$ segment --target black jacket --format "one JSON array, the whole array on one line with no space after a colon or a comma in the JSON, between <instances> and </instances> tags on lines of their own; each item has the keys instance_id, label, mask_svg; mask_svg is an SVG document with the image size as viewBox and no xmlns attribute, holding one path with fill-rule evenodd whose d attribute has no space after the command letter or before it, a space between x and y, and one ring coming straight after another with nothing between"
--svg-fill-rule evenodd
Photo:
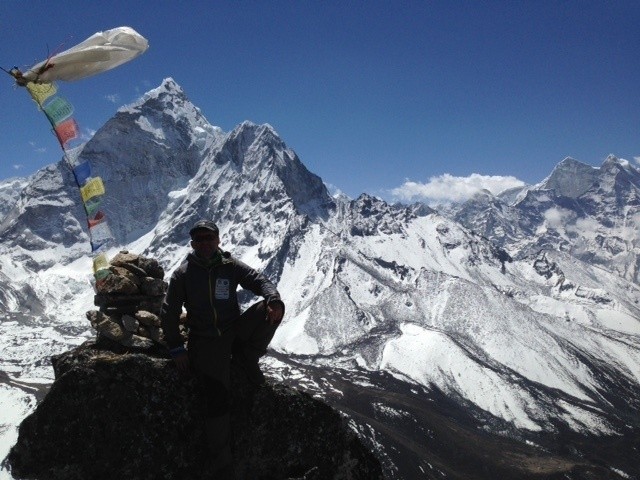
<instances>
[{"instance_id":1,"label":"black jacket","mask_svg":"<svg viewBox=\"0 0 640 480\"><path fill-rule=\"evenodd\" d=\"M165 339L170 350L184 345L178 327L183 304L187 312L187 323L191 334L206 336L217 336L230 327L234 320L238 318L240 314L236 290L239 285L257 295L264 297L268 303L276 301L281 303L280 296L274 284L261 274L242 262L234 258L227 252L222 252L222 262L210 267L206 262L191 253L179 267L172 274L162 307L161 318Z\"/></svg>"}]
</instances>

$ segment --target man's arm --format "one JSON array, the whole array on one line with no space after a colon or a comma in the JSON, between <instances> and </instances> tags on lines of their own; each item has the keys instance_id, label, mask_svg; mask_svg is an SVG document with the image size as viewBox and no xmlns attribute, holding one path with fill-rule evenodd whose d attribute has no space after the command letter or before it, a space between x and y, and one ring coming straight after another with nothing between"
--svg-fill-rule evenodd
<instances>
[{"instance_id":1,"label":"man's arm","mask_svg":"<svg viewBox=\"0 0 640 480\"><path fill-rule=\"evenodd\" d=\"M272 324L278 324L282 320L285 310L285 306L275 285L266 277L252 268L240 261L236 260L236 270L238 274L238 283L244 288L251 291L256 295L264 297L267 305L267 320Z\"/></svg>"},{"instance_id":2,"label":"man's arm","mask_svg":"<svg viewBox=\"0 0 640 480\"><path fill-rule=\"evenodd\" d=\"M185 349L183 340L179 330L179 321L185 299L184 275L178 268L173 274L170 280L168 289L162 305L160 318L165 339L171 355L180 371L186 372L189 368L188 357Z\"/></svg>"}]
</instances>

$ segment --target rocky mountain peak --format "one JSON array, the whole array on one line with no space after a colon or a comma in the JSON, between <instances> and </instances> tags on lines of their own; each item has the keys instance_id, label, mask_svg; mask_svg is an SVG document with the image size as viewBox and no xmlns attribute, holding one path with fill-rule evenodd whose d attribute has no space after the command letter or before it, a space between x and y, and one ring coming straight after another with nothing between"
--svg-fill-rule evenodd
<instances>
[{"instance_id":1,"label":"rocky mountain peak","mask_svg":"<svg viewBox=\"0 0 640 480\"><path fill-rule=\"evenodd\" d=\"M174 100L178 99L182 101L188 101L187 96L181 86L176 83L174 79L169 77L164 79L159 86L146 92L141 98L129 105L123 107L118 110L124 111L141 106L150 101L156 100L158 101L165 102L168 106Z\"/></svg>"},{"instance_id":2,"label":"rocky mountain peak","mask_svg":"<svg viewBox=\"0 0 640 480\"><path fill-rule=\"evenodd\" d=\"M154 136L154 141L175 147L175 142L179 142L185 149L196 146L203 150L209 147L224 136L221 129L210 124L199 109L189 99L182 88L171 78L165 78L160 86L147 92L137 101L118 110L115 119L122 115L128 115L133 116L138 127ZM177 129L177 133L171 132Z\"/></svg>"},{"instance_id":3,"label":"rocky mountain peak","mask_svg":"<svg viewBox=\"0 0 640 480\"><path fill-rule=\"evenodd\" d=\"M630 165L628 161L623 159L619 159L615 154L609 154L603 163L602 168L605 169L612 167L624 168L628 168Z\"/></svg>"},{"instance_id":4,"label":"rocky mountain peak","mask_svg":"<svg viewBox=\"0 0 640 480\"><path fill-rule=\"evenodd\" d=\"M351 234L357 236L387 235L397 233L405 233L407 222L419 216L424 216L434 212L430 209L423 209L398 205L391 205L381 199L365 193L360 195L357 199L351 202L350 220L351 226Z\"/></svg>"},{"instance_id":5,"label":"rocky mountain peak","mask_svg":"<svg viewBox=\"0 0 640 480\"><path fill-rule=\"evenodd\" d=\"M220 148L213 156L206 169L206 178L211 178L213 171L221 167L230 169L224 179L228 183L235 184L235 192L243 192L246 185L252 185L252 194L274 199L278 191L292 201L297 210L301 213L313 216L326 216L326 210L332 208L333 202L322 180L303 165L294 151L290 149L271 126L267 124L259 125L245 121L228 134Z\"/></svg>"},{"instance_id":6,"label":"rocky mountain peak","mask_svg":"<svg viewBox=\"0 0 640 480\"><path fill-rule=\"evenodd\" d=\"M609 155L600 168L601 172L600 176L604 178L609 177L616 177L619 175L623 178L640 185L640 169L637 167L632 165L628 160L620 159L613 155Z\"/></svg>"},{"instance_id":7,"label":"rocky mountain peak","mask_svg":"<svg viewBox=\"0 0 640 480\"><path fill-rule=\"evenodd\" d=\"M583 194L595 183L598 173L598 169L569 157L567 157L556 166L549 177L542 183L541 187L545 189L554 190L557 195L572 198L576 198Z\"/></svg>"},{"instance_id":8,"label":"rocky mountain peak","mask_svg":"<svg viewBox=\"0 0 640 480\"><path fill-rule=\"evenodd\" d=\"M286 146L283 141L273 127L269 124L256 124L250 121L245 120L235 128L228 136L228 140L235 141L239 141L246 145L252 145L255 141L260 141L265 143L269 143L284 149Z\"/></svg>"}]
</instances>

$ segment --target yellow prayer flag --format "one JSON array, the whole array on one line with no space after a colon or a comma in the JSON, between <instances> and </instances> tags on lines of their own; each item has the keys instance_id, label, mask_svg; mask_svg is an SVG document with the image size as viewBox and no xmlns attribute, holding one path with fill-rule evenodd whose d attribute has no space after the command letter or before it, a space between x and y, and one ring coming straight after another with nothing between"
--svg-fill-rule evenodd
<instances>
[{"instance_id":1,"label":"yellow prayer flag","mask_svg":"<svg viewBox=\"0 0 640 480\"><path fill-rule=\"evenodd\" d=\"M57 91L55 84L51 83L41 83L27 82L26 87L33 100L41 107L44 101L48 98L56 93Z\"/></svg>"},{"instance_id":2,"label":"yellow prayer flag","mask_svg":"<svg viewBox=\"0 0 640 480\"><path fill-rule=\"evenodd\" d=\"M103 253L96 256L93 261L93 268L94 274L98 272L99 270L108 269L109 267L109 263L107 258L105 254Z\"/></svg>"},{"instance_id":3,"label":"yellow prayer flag","mask_svg":"<svg viewBox=\"0 0 640 480\"><path fill-rule=\"evenodd\" d=\"M90 179L84 186L80 188L80 191L83 202L86 202L90 199L96 196L105 194L105 189L102 181L100 177L96 177Z\"/></svg>"}]
</instances>

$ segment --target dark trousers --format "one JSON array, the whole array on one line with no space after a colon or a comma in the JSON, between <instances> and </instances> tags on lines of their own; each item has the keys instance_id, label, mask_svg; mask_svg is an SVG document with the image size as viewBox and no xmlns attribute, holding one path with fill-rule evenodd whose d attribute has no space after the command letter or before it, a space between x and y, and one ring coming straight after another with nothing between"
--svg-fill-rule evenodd
<instances>
[{"instance_id":1,"label":"dark trousers","mask_svg":"<svg viewBox=\"0 0 640 480\"><path fill-rule=\"evenodd\" d=\"M205 426L214 470L231 463L230 436L230 410L231 406L230 381L231 361L238 364L248 372L258 369L258 359L265 354L278 325L270 325L266 318L266 303L262 301L251 306L219 337L189 336L188 351L191 365L200 381L206 412Z\"/></svg>"}]
</instances>

